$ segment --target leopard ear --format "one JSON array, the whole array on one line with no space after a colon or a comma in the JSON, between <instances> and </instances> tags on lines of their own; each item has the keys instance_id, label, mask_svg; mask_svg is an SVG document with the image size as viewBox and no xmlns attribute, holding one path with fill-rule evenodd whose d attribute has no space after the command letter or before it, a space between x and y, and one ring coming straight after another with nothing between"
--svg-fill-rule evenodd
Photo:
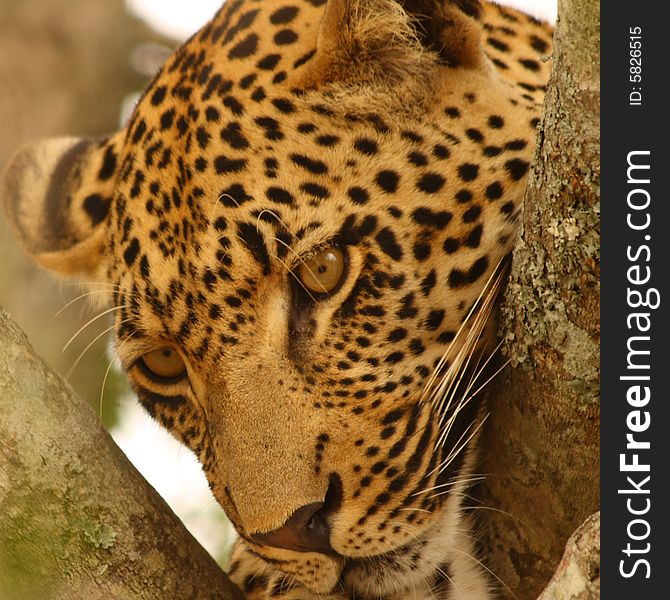
<instances>
[{"instance_id":1,"label":"leopard ear","mask_svg":"<svg viewBox=\"0 0 670 600\"><path fill-rule=\"evenodd\" d=\"M329 0L320 24L315 55L307 64L301 78L305 87L319 87L326 83L395 87L401 85L417 86L435 79L435 70L444 67L475 67L482 61L481 28L478 20L481 10L479 0Z\"/></svg>"},{"instance_id":2,"label":"leopard ear","mask_svg":"<svg viewBox=\"0 0 670 600\"><path fill-rule=\"evenodd\" d=\"M27 252L36 262L63 277L86 277L90 279L100 279L103 268L103 255L108 219L118 167L119 152L125 136L123 131L108 138L97 140L67 137L49 139L32 143L20 149L10 161L0 188L7 218L18 240Z\"/></svg>"}]
</instances>

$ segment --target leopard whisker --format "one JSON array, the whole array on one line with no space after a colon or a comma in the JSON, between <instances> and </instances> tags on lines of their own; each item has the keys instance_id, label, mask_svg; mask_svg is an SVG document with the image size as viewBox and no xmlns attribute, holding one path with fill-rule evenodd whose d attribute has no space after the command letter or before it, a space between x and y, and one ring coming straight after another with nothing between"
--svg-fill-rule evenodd
<instances>
[{"instance_id":1,"label":"leopard whisker","mask_svg":"<svg viewBox=\"0 0 670 600\"><path fill-rule=\"evenodd\" d=\"M82 332L88 327L96 321L105 316L113 312L124 309L128 308L126 304L112 307L100 313L91 319L78 330L63 347L62 352L65 352L67 349Z\"/></svg>"},{"instance_id":2,"label":"leopard whisker","mask_svg":"<svg viewBox=\"0 0 670 600\"><path fill-rule=\"evenodd\" d=\"M292 237L298 242L302 241L291 229L275 212L271 210L266 208L261 210L257 217L257 227L260 220L263 214L268 214L275 218L276 221L281 224Z\"/></svg>"},{"instance_id":3,"label":"leopard whisker","mask_svg":"<svg viewBox=\"0 0 670 600\"><path fill-rule=\"evenodd\" d=\"M65 375L65 379L69 380L70 377L83 357L88 351L99 339L113 331L116 325L112 324L110 327L104 330L95 337L84 349L79 355ZM130 321L127 318L124 322Z\"/></svg>"},{"instance_id":4,"label":"leopard whisker","mask_svg":"<svg viewBox=\"0 0 670 600\"><path fill-rule=\"evenodd\" d=\"M494 572L489 568L481 561L469 553L459 550L452 546L451 551L458 553L470 559L478 564L482 568L486 571L500 583L515 600L519 600L517 596L513 592L507 584Z\"/></svg>"},{"instance_id":5,"label":"leopard whisker","mask_svg":"<svg viewBox=\"0 0 670 600\"><path fill-rule=\"evenodd\" d=\"M104 393L107 380L112 367L114 363L117 359L117 355L113 354L110 360L106 370L103 378L99 400L99 416L102 420L103 412L103 407ZM122 340L115 352L118 353L125 343L126 343L132 339L132 333L127 339Z\"/></svg>"},{"instance_id":6,"label":"leopard whisker","mask_svg":"<svg viewBox=\"0 0 670 600\"><path fill-rule=\"evenodd\" d=\"M274 258L284 266L289 274L292 276L305 292L316 305L317 302L313 296L300 279L293 271L283 260L276 256Z\"/></svg>"}]
</instances>

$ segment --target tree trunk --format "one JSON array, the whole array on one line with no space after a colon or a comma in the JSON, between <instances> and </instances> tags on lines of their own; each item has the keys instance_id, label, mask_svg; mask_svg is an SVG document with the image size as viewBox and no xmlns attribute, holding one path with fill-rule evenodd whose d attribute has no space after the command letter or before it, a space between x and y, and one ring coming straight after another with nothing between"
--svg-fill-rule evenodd
<instances>
[{"instance_id":1,"label":"tree trunk","mask_svg":"<svg viewBox=\"0 0 670 600\"><path fill-rule=\"evenodd\" d=\"M501 330L506 340L504 352L512 363L489 393L491 414L483 444L483 473L488 474L482 504L496 509L486 512L486 535L494 572L519 600L536 599L555 569L569 535L599 507L599 39L599 4L591 0L559 0L559 17L556 32L552 75L545 103L545 113L527 193L520 240L514 254L511 278L502 307Z\"/></svg>"},{"instance_id":2,"label":"tree trunk","mask_svg":"<svg viewBox=\"0 0 670 600\"><path fill-rule=\"evenodd\" d=\"M538 600L600 600L600 514L596 513L587 519L583 525L573 534L568 542L563 558L549 583Z\"/></svg>"},{"instance_id":3,"label":"tree trunk","mask_svg":"<svg viewBox=\"0 0 670 600\"><path fill-rule=\"evenodd\" d=\"M25 336L0 308L0 476L0 597L4 600L44 599L49 600L154 600L161 598L222 600L240 598L225 574L189 533L156 492L140 476L104 430L90 406L74 394L69 386L36 355Z\"/></svg>"}]
</instances>

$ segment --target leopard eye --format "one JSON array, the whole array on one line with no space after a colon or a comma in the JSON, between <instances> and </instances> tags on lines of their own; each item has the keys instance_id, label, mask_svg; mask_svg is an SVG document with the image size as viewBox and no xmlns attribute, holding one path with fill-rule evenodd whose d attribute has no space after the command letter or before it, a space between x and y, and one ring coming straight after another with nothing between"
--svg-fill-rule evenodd
<instances>
[{"instance_id":1,"label":"leopard eye","mask_svg":"<svg viewBox=\"0 0 670 600\"><path fill-rule=\"evenodd\" d=\"M145 354L140 358L140 363L147 375L153 379L163 383L173 382L182 378L186 373L186 366L184 361L176 350L172 347L167 346Z\"/></svg>"},{"instance_id":2,"label":"leopard eye","mask_svg":"<svg viewBox=\"0 0 670 600\"><path fill-rule=\"evenodd\" d=\"M306 260L299 266L297 274L301 282L307 290L318 293L328 293L333 291L339 284L343 276L345 269L345 255L341 249L333 246L325 249Z\"/></svg>"}]
</instances>

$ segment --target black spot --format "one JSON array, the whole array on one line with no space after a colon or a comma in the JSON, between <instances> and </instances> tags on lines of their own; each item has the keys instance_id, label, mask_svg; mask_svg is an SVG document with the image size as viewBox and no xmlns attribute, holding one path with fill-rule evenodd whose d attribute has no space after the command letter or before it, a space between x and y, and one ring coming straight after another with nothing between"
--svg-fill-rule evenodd
<instances>
[{"instance_id":1,"label":"black spot","mask_svg":"<svg viewBox=\"0 0 670 600\"><path fill-rule=\"evenodd\" d=\"M249 143L241 131L240 125L237 123L229 123L226 127L221 130L221 139L229 144L233 149L245 149L249 147Z\"/></svg>"},{"instance_id":2,"label":"black spot","mask_svg":"<svg viewBox=\"0 0 670 600\"><path fill-rule=\"evenodd\" d=\"M167 90L167 86L161 86L156 88L153 93L151 97L151 104L154 106L158 106L162 103L165 98Z\"/></svg>"},{"instance_id":3,"label":"black spot","mask_svg":"<svg viewBox=\"0 0 670 600\"><path fill-rule=\"evenodd\" d=\"M473 228L464 241L464 244L468 247L472 248L476 248L479 246L484 225L480 224Z\"/></svg>"},{"instance_id":4,"label":"black spot","mask_svg":"<svg viewBox=\"0 0 670 600\"><path fill-rule=\"evenodd\" d=\"M387 170L382 170L377 174L376 178L376 182L379 187L384 191L389 193L393 193L397 191L398 186L399 182L399 175L395 171Z\"/></svg>"},{"instance_id":5,"label":"black spot","mask_svg":"<svg viewBox=\"0 0 670 600\"><path fill-rule=\"evenodd\" d=\"M290 29L283 29L275 34L274 38L274 42L278 45L289 45L294 43L298 39L298 35L294 31Z\"/></svg>"},{"instance_id":6,"label":"black spot","mask_svg":"<svg viewBox=\"0 0 670 600\"><path fill-rule=\"evenodd\" d=\"M486 146L483 150L483 154L486 156L493 157L498 155L503 152L502 148L495 146Z\"/></svg>"},{"instance_id":7,"label":"black spot","mask_svg":"<svg viewBox=\"0 0 670 600\"><path fill-rule=\"evenodd\" d=\"M245 90L249 88L254 83L257 78L257 74L256 73L252 73L247 75L240 79L239 84L240 88L245 89Z\"/></svg>"},{"instance_id":8,"label":"black spot","mask_svg":"<svg viewBox=\"0 0 670 600\"><path fill-rule=\"evenodd\" d=\"M399 275L394 276L389 280L389 284L391 288L396 290L401 288L405 282L406 278L403 274L399 274Z\"/></svg>"},{"instance_id":9,"label":"black spot","mask_svg":"<svg viewBox=\"0 0 670 600\"><path fill-rule=\"evenodd\" d=\"M430 245L422 242L416 242L413 247L413 253L415 258L419 261L423 261L427 259L430 255L431 251Z\"/></svg>"},{"instance_id":10,"label":"black spot","mask_svg":"<svg viewBox=\"0 0 670 600\"><path fill-rule=\"evenodd\" d=\"M132 143L137 144L141 139L147 130L147 126L145 120L141 119L137 125L133 134L132 139Z\"/></svg>"},{"instance_id":11,"label":"black spot","mask_svg":"<svg viewBox=\"0 0 670 600\"><path fill-rule=\"evenodd\" d=\"M524 68L530 71L535 72L539 71L541 67L537 60L531 59L520 59L519 62Z\"/></svg>"},{"instance_id":12,"label":"black spot","mask_svg":"<svg viewBox=\"0 0 670 600\"><path fill-rule=\"evenodd\" d=\"M407 336L407 330L403 328L397 328L392 330L386 339L391 342L397 342L403 339Z\"/></svg>"},{"instance_id":13,"label":"black spot","mask_svg":"<svg viewBox=\"0 0 670 600\"><path fill-rule=\"evenodd\" d=\"M275 25L285 24L291 22L296 16L298 12L298 8L294 6L286 6L279 9L272 13L270 17L270 22Z\"/></svg>"},{"instance_id":14,"label":"black spot","mask_svg":"<svg viewBox=\"0 0 670 600\"><path fill-rule=\"evenodd\" d=\"M488 119L488 126L493 129L501 129L504 125L504 120L501 116L495 115L491 115Z\"/></svg>"},{"instance_id":15,"label":"black spot","mask_svg":"<svg viewBox=\"0 0 670 600\"><path fill-rule=\"evenodd\" d=\"M369 200L369 196L368 192L364 189L360 187L355 186L348 189L347 193L350 199L356 204L366 204Z\"/></svg>"},{"instance_id":16,"label":"black spot","mask_svg":"<svg viewBox=\"0 0 670 600\"><path fill-rule=\"evenodd\" d=\"M160 120L160 124L161 130L165 130L171 127L174 121L175 113L175 109L169 109L162 114Z\"/></svg>"},{"instance_id":17,"label":"black spot","mask_svg":"<svg viewBox=\"0 0 670 600\"><path fill-rule=\"evenodd\" d=\"M255 259L263 268L263 274L268 276L271 272L271 264L269 254L263 236L259 233L255 223L242 222L238 226L238 234Z\"/></svg>"},{"instance_id":18,"label":"black spot","mask_svg":"<svg viewBox=\"0 0 670 600\"><path fill-rule=\"evenodd\" d=\"M222 155L215 157L214 164L215 168L218 174L220 174L243 171L246 166L246 159L232 159Z\"/></svg>"},{"instance_id":19,"label":"black spot","mask_svg":"<svg viewBox=\"0 0 670 600\"><path fill-rule=\"evenodd\" d=\"M529 166L529 162L519 159L514 158L510 160L505 163L505 167L508 172L513 180L517 181L523 178L526 174L528 170Z\"/></svg>"},{"instance_id":20,"label":"black spot","mask_svg":"<svg viewBox=\"0 0 670 600\"><path fill-rule=\"evenodd\" d=\"M290 155L291 160L297 165L314 174L324 174L328 171L326 164L319 160L312 159L304 155L294 153Z\"/></svg>"},{"instance_id":21,"label":"black spot","mask_svg":"<svg viewBox=\"0 0 670 600\"><path fill-rule=\"evenodd\" d=\"M493 201L501 198L503 194L503 190L502 186L500 182L496 181L487 186L486 191L485 189L485 194L488 200Z\"/></svg>"},{"instance_id":22,"label":"black spot","mask_svg":"<svg viewBox=\"0 0 670 600\"><path fill-rule=\"evenodd\" d=\"M396 312L396 316L402 319L408 319L416 317L418 310L417 308L413 306L414 300L414 293L411 292L405 296L400 300L402 307Z\"/></svg>"},{"instance_id":23,"label":"black spot","mask_svg":"<svg viewBox=\"0 0 670 600\"><path fill-rule=\"evenodd\" d=\"M414 338L416 339L411 340L409 346L411 353L416 356L421 354L425 351L425 347L422 342L419 338Z\"/></svg>"},{"instance_id":24,"label":"black spot","mask_svg":"<svg viewBox=\"0 0 670 600\"><path fill-rule=\"evenodd\" d=\"M270 117L257 117L254 122L265 130L264 134L267 139L274 141L282 140L284 137L284 135L280 129L278 121Z\"/></svg>"},{"instance_id":25,"label":"black spot","mask_svg":"<svg viewBox=\"0 0 670 600\"><path fill-rule=\"evenodd\" d=\"M477 178L479 170L479 166L471 163L465 163L458 166L458 173L460 178L465 181L471 181Z\"/></svg>"},{"instance_id":26,"label":"black spot","mask_svg":"<svg viewBox=\"0 0 670 600\"><path fill-rule=\"evenodd\" d=\"M272 100L272 104L281 112L287 114L293 113L295 111L295 107L293 103L289 100L285 98L277 98Z\"/></svg>"},{"instance_id":27,"label":"black spot","mask_svg":"<svg viewBox=\"0 0 670 600\"><path fill-rule=\"evenodd\" d=\"M408 161L415 166L419 167L428 165L428 160L426 156L421 152L413 151L408 154L407 157Z\"/></svg>"},{"instance_id":28,"label":"black spot","mask_svg":"<svg viewBox=\"0 0 670 600\"><path fill-rule=\"evenodd\" d=\"M496 66L500 69L504 70L508 70L509 66L504 62L495 57L492 57L491 60L495 66Z\"/></svg>"},{"instance_id":29,"label":"black spot","mask_svg":"<svg viewBox=\"0 0 670 600\"><path fill-rule=\"evenodd\" d=\"M237 116L241 116L244 112L244 108L242 104L238 100L232 96L226 96L223 100L223 105L227 107L233 114Z\"/></svg>"},{"instance_id":30,"label":"black spot","mask_svg":"<svg viewBox=\"0 0 670 600\"><path fill-rule=\"evenodd\" d=\"M109 212L110 203L109 199L103 199L99 194L91 194L84 199L83 203L83 207L90 219L92 225L95 226L105 220Z\"/></svg>"},{"instance_id":31,"label":"black spot","mask_svg":"<svg viewBox=\"0 0 670 600\"><path fill-rule=\"evenodd\" d=\"M533 34L530 38L531 45L533 49L540 53L546 53L548 48L548 43Z\"/></svg>"},{"instance_id":32,"label":"black spot","mask_svg":"<svg viewBox=\"0 0 670 600\"><path fill-rule=\"evenodd\" d=\"M474 128L468 128L466 131L466 136L470 139L476 142L482 142L484 138L483 134L478 130Z\"/></svg>"},{"instance_id":33,"label":"black spot","mask_svg":"<svg viewBox=\"0 0 670 600\"><path fill-rule=\"evenodd\" d=\"M422 280L420 285L423 297L427 297L433 288L436 284L436 273L433 268L428 275Z\"/></svg>"},{"instance_id":34,"label":"black spot","mask_svg":"<svg viewBox=\"0 0 670 600\"><path fill-rule=\"evenodd\" d=\"M132 266L136 259L140 249L140 244L138 238L133 238L124 253L124 259L128 267Z\"/></svg>"},{"instance_id":35,"label":"black spot","mask_svg":"<svg viewBox=\"0 0 670 600\"><path fill-rule=\"evenodd\" d=\"M445 240L443 244L443 250L448 254L453 254L458 250L460 246L460 242L456 239L450 237Z\"/></svg>"},{"instance_id":36,"label":"black spot","mask_svg":"<svg viewBox=\"0 0 670 600\"><path fill-rule=\"evenodd\" d=\"M116 154L114 152L112 147L108 146L105 151L103 159L103 163L98 174L98 178L103 181L110 179L114 174L116 168L117 160Z\"/></svg>"},{"instance_id":37,"label":"black spot","mask_svg":"<svg viewBox=\"0 0 670 600\"><path fill-rule=\"evenodd\" d=\"M441 144L436 144L433 148L433 155L437 158L442 160L449 158L450 154L449 149L445 146Z\"/></svg>"},{"instance_id":38,"label":"black spot","mask_svg":"<svg viewBox=\"0 0 670 600\"><path fill-rule=\"evenodd\" d=\"M219 196L219 200L225 207L237 207L252 199L247 193L244 187L240 184L234 184L223 190Z\"/></svg>"},{"instance_id":39,"label":"black spot","mask_svg":"<svg viewBox=\"0 0 670 600\"><path fill-rule=\"evenodd\" d=\"M378 149L377 145L375 141L369 138L357 138L354 143L354 148L359 152L366 155L373 155L377 153Z\"/></svg>"},{"instance_id":40,"label":"black spot","mask_svg":"<svg viewBox=\"0 0 670 600\"><path fill-rule=\"evenodd\" d=\"M481 207L477 205L473 205L463 214L462 219L464 223L469 223L474 222L478 218L481 213Z\"/></svg>"},{"instance_id":41,"label":"black spot","mask_svg":"<svg viewBox=\"0 0 670 600\"><path fill-rule=\"evenodd\" d=\"M417 188L426 193L435 193L443 187L446 181L444 177L436 173L425 173L417 182Z\"/></svg>"},{"instance_id":42,"label":"black spot","mask_svg":"<svg viewBox=\"0 0 670 600\"><path fill-rule=\"evenodd\" d=\"M399 351L397 351L390 354L386 357L385 362L391 364L396 364L402 361L404 357L404 353Z\"/></svg>"},{"instance_id":43,"label":"black spot","mask_svg":"<svg viewBox=\"0 0 670 600\"><path fill-rule=\"evenodd\" d=\"M455 338L455 332L451 331L446 331L439 334L438 339L437 337L438 342L443 343L443 344L452 342Z\"/></svg>"},{"instance_id":44,"label":"black spot","mask_svg":"<svg viewBox=\"0 0 670 600\"><path fill-rule=\"evenodd\" d=\"M426 318L425 323L425 327L429 330L434 331L438 329L442 323L445 315L445 311L441 309L437 309L431 311Z\"/></svg>"},{"instance_id":45,"label":"black spot","mask_svg":"<svg viewBox=\"0 0 670 600\"><path fill-rule=\"evenodd\" d=\"M362 238L372 234L375 230L377 226L377 218L373 215L367 215L363 220L358 228L358 235Z\"/></svg>"},{"instance_id":46,"label":"black spot","mask_svg":"<svg viewBox=\"0 0 670 600\"><path fill-rule=\"evenodd\" d=\"M505 150L516 151L523 150L527 145L527 141L522 139L518 139L509 141L505 145Z\"/></svg>"},{"instance_id":47,"label":"black spot","mask_svg":"<svg viewBox=\"0 0 670 600\"><path fill-rule=\"evenodd\" d=\"M499 40L496 38L490 37L487 39L487 43L498 50L502 52L509 52L509 47L506 43Z\"/></svg>"},{"instance_id":48,"label":"black spot","mask_svg":"<svg viewBox=\"0 0 670 600\"><path fill-rule=\"evenodd\" d=\"M281 59L281 55L277 54L269 54L258 61L256 66L260 69L265 70L273 70Z\"/></svg>"},{"instance_id":49,"label":"black spot","mask_svg":"<svg viewBox=\"0 0 670 600\"><path fill-rule=\"evenodd\" d=\"M257 34L253 33L250 33L241 41L231 48L228 54L228 58L232 60L235 59L241 59L246 58L252 55L257 51L259 38Z\"/></svg>"},{"instance_id":50,"label":"black spot","mask_svg":"<svg viewBox=\"0 0 670 600\"><path fill-rule=\"evenodd\" d=\"M459 269L453 269L449 275L449 286L452 288L458 288L473 283L484 274L488 266L488 258L484 256L476 260L469 269L465 272Z\"/></svg>"},{"instance_id":51,"label":"black spot","mask_svg":"<svg viewBox=\"0 0 670 600\"><path fill-rule=\"evenodd\" d=\"M266 191L266 195L268 199L274 202L282 204L286 204L290 205L294 203L294 199L292 195L286 190L282 188L273 186L274 187L269 187Z\"/></svg>"},{"instance_id":52,"label":"black spot","mask_svg":"<svg viewBox=\"0 0 670 600\"><path fill-rule=\"evenodd\" d=\"M412 218L417 224L441 230L445 228L452 218L452 214L447 211L441 211L437 212L427 207L421 207L414 210L412 214Z\"/></svg>"},{"instance_id":53,"label":"black spot","mask_svg":"<svg viewBox=\"0 0 670 600\"><path fill-rule=\"evenodd\" d=\"M339 142L339 137L332 135L321 135L316 138L317 145L318 144L325 147L331 147L335 145Z\"/></svg>"},{"instance_id":54,"label":"black spot","mask_svg":"<svg viewBox=\"0 0 670 600\"><path fill-rule=\"evenodd\" d=\"M205 111L206 118L208 122L218 122L220 119L220 114L218 110L214 107L212 106L208 106Z\"/></svg>"},{"instance_id":55,"label":"black spot","mask_svg":"<svg viewBox=\"0 0 670 600\"><path fill-rule=\"evenodd\" d=\"M330 196L330 192L325 187L312 182L308 182L301 184L300 189L306 193L317 198L322 199L328 198Z\"/></svg>"},{"instance_id":56,"label":"black spot","mask_svg":"<svg viewBox=\"0 0 670 600\"><path fill-rule=\"evenodd\" d=\"M403 255L401 246L397 243L395 235L390 228L386 227L379 231L375 238L382 251L396 261L400 261Z\"/></svg>"},{"instance_id":57,"label":"black spot","mask_svg":"<svg viewBox=\"0 0 670 600\"><path fill-rule=\"evenodd\" d=\"M294 62L293 67L297 69L299 67L303 65L309 61L313 57L316 52L316 50L312 50L307 53Z\"/></svg>"},{"instance_id":58,"label":"black spot","mask_svg":"<svg viewBox=\"0 0 670 600\"><path fill-rule=\"evenodd\" d=\"M459 118L461 113L459 109L455 107L451 106L452 107L446 107L445 112L449 117L454 118Z\"/></svg>"},{"instance_id":59,"label":"black spot","mask_svg":"<svg viewBox=\"0 0 670 600\"><path fill-rule=\"evenodd\" d=\"M201 150L206 150L209 144L211 137L206 128L201 126L196 130L196 138L199 146Z\"/></svg>"}]
</instances>

